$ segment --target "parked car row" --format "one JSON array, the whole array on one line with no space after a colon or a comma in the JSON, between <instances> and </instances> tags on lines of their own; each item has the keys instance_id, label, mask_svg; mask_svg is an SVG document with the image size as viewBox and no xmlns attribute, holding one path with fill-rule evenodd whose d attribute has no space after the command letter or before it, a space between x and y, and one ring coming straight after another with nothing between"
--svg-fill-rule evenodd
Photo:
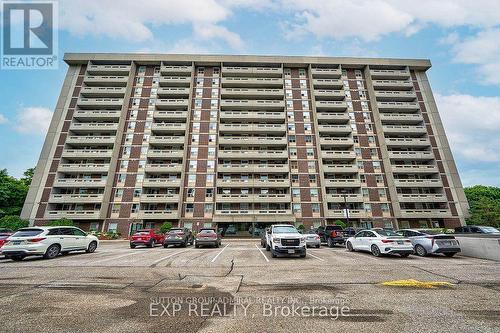
<instances>
[{"instance_id":1,"label":"parked car row","mask_svg":"<svg viewBox=\"0 0 500 333\"><path fill-rule=\"evenodd\" d=\"M219 247L221 244L221 233L216 230L217 229L207 228L201 229L199 233L195 236L193 235L192 231L187 228L172 228L165 234L159 233L153 229L144 229L138 230L131 236L130 243L130 248L135 248L140 245L148 247L153 247L156 245L163 245L164 249L170 246L176 246L185 247L189 245L193 245L197 248L201 246L208 246Z\"/></svg>"}]
</instances>

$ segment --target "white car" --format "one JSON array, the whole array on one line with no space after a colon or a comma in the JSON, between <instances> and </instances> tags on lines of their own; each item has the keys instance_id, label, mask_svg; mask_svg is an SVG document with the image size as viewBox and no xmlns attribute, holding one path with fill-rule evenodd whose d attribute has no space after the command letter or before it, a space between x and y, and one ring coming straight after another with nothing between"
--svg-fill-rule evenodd
<instances>
[{"instance_id":1,"label":"white car","mask_svg":"<svg viewBox=\"0 0 500 333\"><path fill-rule=\"evenodd\" d=\"M266 250L271 252L272 257L275 258L279 255L298 255L302 258L306 257L306 239L294 226L286 224L281 224L277 225L273 225L266 231Z\"/></svg>"},{"instance_id":2,"label":"white car","mask_svg":"<svg viewBox=\"0 0 500 333\"><path fill-rule=\"evenodd\" d=\"M95 251L99 243L97 237L87 234L79 228L58 226L59 227L31 227L19 229L18 231L8 238L1 250L5 257L16 261L20 261L27 256L31 256L40 255L47 259L51 259L60 254L65 254L72 251L85 251L90 254Z\"/></svg>"},{"instance_id":3,"label":"white car","mask_svg":"<svg viewBox=\"0 0 500 333\"><path fill-rule=\"evenodd\" d=\"M413 246L410 239L405 238L393 231L381 229L374 229L370 230L361 230L354 236L347 239L346 244L346 248L350 251L365 251L370 252L377 257L386 254L398 254L403 257L407 257L414 252Z\"/></svg>"}]
</instances>

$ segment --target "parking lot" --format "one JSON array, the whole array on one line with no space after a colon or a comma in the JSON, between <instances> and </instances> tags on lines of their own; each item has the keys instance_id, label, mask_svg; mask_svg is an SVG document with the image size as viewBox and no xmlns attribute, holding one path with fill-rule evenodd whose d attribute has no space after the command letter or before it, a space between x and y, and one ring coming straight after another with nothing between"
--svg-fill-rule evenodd
<instances>
[{"instance_id":1,"label":"parking lot","mask_svg":"<svg viewBox=\"0 0 500 333\"><path fill-rule=\"evenodd\" d=\"M497 332L500 321L500 266L498 262L459 256L448 258L440 256L426 257L375 257L367 253L348 252L340 246L333 248L308 249L306 258L271 258L270 253L261 248L258 240L224 240L221 248L142 248L130 249L125 241L103 242L94 254L71 254L51 260L28 258L19 263L0 258L0 313L1 331L26 331L34 329L43 332L129 332L218 332L229 331L250 332L296 332L347 331L356 329L360 332L432 332ZM340 304L337 309L344 307L346 314L302 313L297 315L290 310L292 303L307 307ZM384 282L408 279L429 282L448 282L448 285L430 289L383 286ZM224 311L214 311L214 303L210 304L211 313L192 305L193 297L216 299L216 306L224 303ZM173 311L166 303L180 303L178 312Z\"/></svg>"}]
</instances>

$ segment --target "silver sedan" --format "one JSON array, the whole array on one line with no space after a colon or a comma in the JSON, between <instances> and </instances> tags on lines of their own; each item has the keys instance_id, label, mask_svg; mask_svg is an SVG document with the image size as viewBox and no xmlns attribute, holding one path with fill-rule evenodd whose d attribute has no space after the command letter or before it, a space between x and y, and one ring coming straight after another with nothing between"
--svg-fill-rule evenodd
<instances>
[{"instance_id":1,"label":"silver sedan","mask_svg":"<svg viewBox=\"0 0 500 333\"><path fill-rule=\"evenodd\" d=\"M309 247L314 247L319 248L321 244L320 236L313 230L310 230L304 235L306 239L306 246Z\"/></svg>"},{"instance_id":2,"label":"silver sedan","mask_svg":"<svg viewBox=\"0 0 500 333\"><path fill-rule=\"evenodd\" d=\"M432 230L403 229L396 232L410 239L414 248L415 253L420 256L425 256L429 254L437 254L441 253L448 257L452 257L461 250L458 242L453 235L450 235L441 233L437 233Z\"/></svg>"}]
</instances>

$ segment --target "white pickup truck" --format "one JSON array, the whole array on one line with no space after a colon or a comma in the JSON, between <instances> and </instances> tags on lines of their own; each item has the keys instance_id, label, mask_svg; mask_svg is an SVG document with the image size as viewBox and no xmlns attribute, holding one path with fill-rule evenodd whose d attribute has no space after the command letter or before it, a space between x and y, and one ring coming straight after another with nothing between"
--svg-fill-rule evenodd
<instances>
[{"instance_id":1,"label":"white pickup truck","mask_svg":"<svg viewBox=\"0 0 500 333\"><path fill-rule=\"evenodd\" d=\"M302 258L306 256L306 246L305 237L301 234L298 231L294 226L286 224L271 225L266 232L266 250L271 252L273 259L279 255L298 255Z\"/></svg>"}]
</instances>

